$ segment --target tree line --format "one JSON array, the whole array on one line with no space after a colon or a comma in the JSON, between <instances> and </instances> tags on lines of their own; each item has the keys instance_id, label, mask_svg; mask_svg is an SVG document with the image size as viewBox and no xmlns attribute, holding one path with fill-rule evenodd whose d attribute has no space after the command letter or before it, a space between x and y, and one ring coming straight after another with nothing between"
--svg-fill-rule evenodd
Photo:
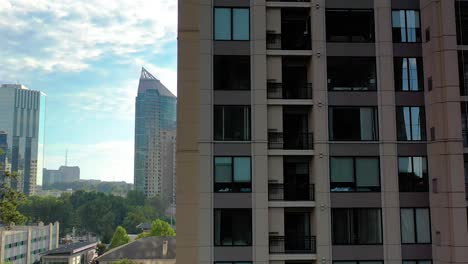
<instances>
[{"instance_id":1,"label":"tree line","mask_svg":"<svg viewBox=\"0 0 468 264\"><path fill-rule=\"evenodd\" d=\"M158 197L146 198L143 193L135 191L129 191L126 197L115 196L111 194L106 194L99 192L88 192L80 190L71 194L65 193L58 198L50 196L43 197L33 196L25 198L18 206L18 211L28 219L27 222L32 224L41 221L47 224L56 221L60 222L60 230L61 236L72 232L73 227L78 234L90 232L95 234L105 243L109 243L115 229L119 226L124 227L128 233L137 234L142 232L135 227L141 223L150 223L156 219L169 220L165 214L168 207L167 203Z\"/></svg>"}]
</instances>

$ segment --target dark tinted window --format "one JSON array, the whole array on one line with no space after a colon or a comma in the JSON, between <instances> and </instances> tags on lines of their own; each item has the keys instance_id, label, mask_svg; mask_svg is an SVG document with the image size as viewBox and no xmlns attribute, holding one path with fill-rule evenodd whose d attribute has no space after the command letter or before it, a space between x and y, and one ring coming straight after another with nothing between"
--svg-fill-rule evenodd
<instances>
[{"instance_id":1,"label":"dark tinted window","mask_svg":"<svg viewBox=\"0 0 468 264\"><path fill-rule=\"evenodd\" d=\"M214 139L222 141L246 141L250 140L250 106L214 106Z\"/></svg>"},{"instance_id":2,"label":"dark tinted window","mask_svg":"<svg viewBox=\"0 0 468 264\"><path fill-rule=\"evenodd\" d=\"M214 90L250 90L250 56L224 56L218 55L214 57L214 66L213 70L214 80Z\"/></svg>"},{"instance_id":3,"label":"dark tinted window","mask_svg":"<svg viewBox=\"0 0 468 264\"><path fill-rule=\"evenodd\" d=\"M398 161L398 165L399 171L398 170L399 179L399 186L400 192L428 192L429 187L428 183L427 162L426 157L399 157Z\"/></svg>"},{"instance_id":4,"label":"dark tinted window","mask_svg":"<svg viewBox=\"0 0 468 264\"><path fill-rule=\"evenodd\" d=\"M382 242L381 209L362 209L364 208L340 209L334 208L332 211L332 230L333 244L338 245L354 245L377 244L381 244Z\"/></svg>"},{"instance_id":5,"label":"dark tinted window","mask_svg":"<svg viewBox=\"0 0 468 264\"><path fill-rule=\"evenodd\" d=\"M358 91L375 90L377 81L376 76L376 66L374 57L328 57L327 62L328 86L328 90L341 91Z\"/></svg>"},{"instance_id":6,"label":"dark tinted window","mask_svg":"<svg viewBox=\"0 0 468 264\"><path fill-rule=\"evenodd\" d=\"M380 174L379 157L330 157L330 190L333 192L346 192L357 191L361 192L380 191Z\"/></svg>"},{"instance_id":7,"label":"dark tinted window","mask_svg":"<svg viewBox=\"0 0 468 264\"><path fill-rule=\"evenodd\" d=\"M326 14L327 42L371 42L375 41L374 16L373 10L359 10L355 9L351 10L327 9Z\"/></svg>"},{"instance_id":8,"label":"dark tinted window","mask_svg":"<svg viewBox=\"0 0 468 264\"><path fill-rule=\"evenodd\" d=\"M215 233L215 246L247 246L252 245L252 224L251 209L215 209L214 229Z\"/></svg>"},{"instance_id":9,"label":"dark tinted window","mask_svg":"<svg viewBox=\"0 0 468 264\"><path fill-rule=\"evenodd\" d=\"M468 52L466 51L458 51L458 57L459 75L460 95L464 96L468 95Z\"/></svg>"},{"instance_id":10,"label":"dark tinted window","mask_svg":"<svg viewBox=\"0 0 468 264\"><path fill-rule=\"evenodd\" d=\"M378 139L377 115L377 111L375 107L330 107L329 112L329 124L330 140L337 141L373 141Z\"/></svg>"}]
</instances>

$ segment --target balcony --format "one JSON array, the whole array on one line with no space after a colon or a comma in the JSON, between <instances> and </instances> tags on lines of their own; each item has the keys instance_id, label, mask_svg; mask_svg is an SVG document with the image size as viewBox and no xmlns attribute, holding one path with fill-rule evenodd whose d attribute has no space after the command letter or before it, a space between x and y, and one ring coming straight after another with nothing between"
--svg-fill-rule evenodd
<instances>
[{"instance_id":1,"label":"balcony","mask_svg":"<svg viewBox=\"0 0 468 264\"><path fill-rule=\"evenodd\" d=\"M314 236L269 236L269 250L270 254L316 254L316 237Z\"/></svg>"},{"instance_id":2,"label":"balcony","mask_svg":"<svg viewBox=\"0 0 468 264\"><path fill-rule=\"evenodd\" d=\"M305 34L294 37L286 36L281 34L268 32L266 38L266 45L267 49L274 50L311 50L311 37L309 34Z\"/></svg>"},{"instance_id":3,"label":"balcony","mask_svg":"<svg viewBox=\"0 0 468 264\"><path fill-rule=\"evenodd\" d=\"M290 186L282 184L269 184L269 191L268 195L269 201L315 201L314 192L314 184Z\"/></svg>"},{"instance_id":4,"label":"balcony","mask_svg":"<svg viewBox=\"0 0 468 264\"><path fill-rule=\"evenodd\" d=\"M296 150L309 150L313 149L313 133L292 133L272 132L268 132L268 139L269 149L275 149Z\"/></svg>"},{"instance_id":5,"label":"balcony","mask_svg":"<svg viewBox=\"0 0 468 264\"><path fill-rule=\"evenodd\" d=\"M268 99L312 99L312 83L306 83L300 84L296 86L288 85L281 83L271 82L267 82L267 91Z\"/></svg>"}]
</instances>

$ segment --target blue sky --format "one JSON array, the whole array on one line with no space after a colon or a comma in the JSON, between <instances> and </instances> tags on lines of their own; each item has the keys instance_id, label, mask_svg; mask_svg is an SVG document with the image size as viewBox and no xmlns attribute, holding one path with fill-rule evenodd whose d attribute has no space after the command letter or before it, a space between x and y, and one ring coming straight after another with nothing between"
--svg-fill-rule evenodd
<instances>
[{"instance_id":1,"label":"blue sky","mask_svg":"<svg viewBox=\"0 0 468 264\"><path fill-rule=\"evenodd\" d=\"M45 167L55 169L64 163L65 150L68 149L69 165L77 165L81 167L82 178L133 182L133 162L134 104L140 71L143 66L159 79L172 91L176 94L176 52L177 0L169 0L0 0L0 59L0 83L21 83L32 89L47 93L47 111Z\"/></svg>"}]
</instances>

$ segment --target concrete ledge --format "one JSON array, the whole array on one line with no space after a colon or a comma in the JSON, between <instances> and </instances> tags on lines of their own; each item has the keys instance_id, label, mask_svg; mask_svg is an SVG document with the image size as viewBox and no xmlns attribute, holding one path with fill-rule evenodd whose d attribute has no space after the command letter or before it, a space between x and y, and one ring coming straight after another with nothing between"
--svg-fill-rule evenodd
<instances>
[{"instance_id":1,"label":"concrete ledge","mask_svg":"<svg viewBox=\"0 0 468 264\"><path fill-rule=\"evenodd\" d=\"M410 245L402 245L402 259L432 259L432 245L430 244L419 244L421 245L416 244L412 244Z\"/></svg>"},{"instance_id":2,"label":"concrete ledge","mask_svg":"<svg viewBox=\"0 0 468 264\"><path fill-rule=\"evenodd\" d=\"M384 251L382 245L333 245L332 248L332 254L333 260L379 260L384 259Z\"/></svg>"},{"instance_id":3,"label":"concrete ledge","mask_svg":"<svg viewBox=\"0 0 468 264\"><path fill-rule=\"evenodd\" d=\"M331 207L334 208L381 208L382 204L381 199L381 193L379 192L333 192L330 193L331 199Z\"/></svg>"},{"instance_id":4,"label":"concrete ledge","mask_svg":"<svg viewBox=\"0 0 468 264\"><path fill-rule=\"evenodd\" d=\"M232 247L216 247L215 245L214 250L214 261L251 261L253 260L252 253L253 255L253 250L251 246L241 247L242 246Z\"/></svg>"}]
</instances>

